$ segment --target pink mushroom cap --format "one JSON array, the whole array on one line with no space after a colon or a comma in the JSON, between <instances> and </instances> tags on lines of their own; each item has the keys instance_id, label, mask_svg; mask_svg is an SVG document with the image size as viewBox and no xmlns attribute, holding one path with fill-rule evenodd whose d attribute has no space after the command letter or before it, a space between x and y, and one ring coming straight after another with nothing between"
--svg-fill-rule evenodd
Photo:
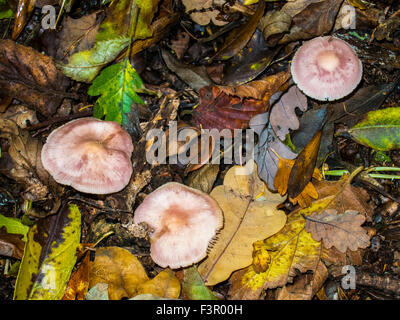
<instances>
[{"instance_id":1,"label":"pink mushroom cap","mask_svg":"<svg viewBox=\"0 0 400 320\"><path fill-rule=\"evenodd\" d=\"M345 41L329 36L315 38L303 44L297 51L292 61L291 68L292 78L299 88L308 96L321 101L341 99L351 93L357 86L361 80L362 76L362 64L352 47Z\"/></svg>"},{"instance_id":2,"label":"pink mushroom cap","mask_svg":"<svg viewBox=\"0 0 400 320\"><path fill-rule=\"evenodd\" d=\"M169 267L173 269L189 266L203 259L207 255L207 251L210 241L215 237L216 233L223 225L223 215L221 210L215 200L208 195L200 191L178 183L172 182L160 187L146 197L136 210L134 214L134 222L137 224L145 221L154 231L151 236L151 256L154 262L163 267Z\"/></svg>"},{"instance_id":3,"label":"pink mushroom cap","mask_svg":"<svg viewBox=\"0 0 400 320\"><path fill-rule=\"evenodd\" d=\"M133 151L133 144L130 136L117 122L105 121L93 118L82 118L67 123L53 131L48 137L42 149L41 160L44 167L58 183L71 186L80 192L95 194L105 194L117 192L123 189L129 182L133 170L130 158Z\"/></svg>"}]
</instances>

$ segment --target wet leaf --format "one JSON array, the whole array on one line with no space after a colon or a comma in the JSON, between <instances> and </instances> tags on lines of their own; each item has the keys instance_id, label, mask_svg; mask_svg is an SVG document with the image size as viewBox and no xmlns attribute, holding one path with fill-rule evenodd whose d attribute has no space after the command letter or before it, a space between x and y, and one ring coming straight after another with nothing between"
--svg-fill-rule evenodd
<instances>
[{"instance_id":1,"label":"wet leaf","mask_svg":"<svg viewBox=\"0 0 400 320\"><path fill-rule=\"evenodd\" d=\"M366 118L347 131L351 138L357 142L377 150L383 151L387 151L400 148L400 107L395 107L393 108L387 108L369 112L366 116Z\"/></svg>"},{"instance_id":2,"label":"wet leaf","mask_svg":"<svg viewBox=\"0 0 400 320\"><path fill-rule=\"evenodd\" d=\"M366 220L365 216L360 214L356 211L348 210L342 214L338 214L336 210L331 209L319 214L314 213L306 218L306 230L311 233L314 240L318 241L322 240L325 248L329 249L333 246L337 248L340 252L345 253L348 249L354 251L360 248L366 248L370 245L369 236L366 230L361 227L361 226Z\"/></svg>"},{"instance_id":3,"label":"wet leaf","mask_svg":"<svg viewBox=\"0 0 400 320\"><path fill-rule=\"evenodd\" d=\"M62 298L76 260L76 253L80 242L81 226L81 215L76 205L71 204L69 205L64 205L57 214L41 219L30 228L24 254L19 271L15 287L14 300L58 300Z\"/></svg>"},{"instance_id":4,"label":"wet leaf","mask_svg":"<svg viewBox=\"0 0 400 320\"><path fill-rule=\"evenodd\" d=\"M15 19L13 28L12 37L13 40L17 39L19 35L27 23L33 10L34 9L36 0L19 0L18 2Z\"/></svg>"},{"instance_id":5,"label":"wet leaf","mask_svg":"<svg viewBox=\"0 0 400 320\"><path fill-rule=\"evenodd\" d=\"M44 55L31 48L16 43L10 40L0 40L0 83L3 93L9 96L17 99L31 106L46 116L53 115L64 97L72 97L64 92L69 84L69 80L60 73L56 68L51 58Z\"/></svg>"},{"instance_id":6,"label":"wet leaf","mask_svg":"<svg viewBox=\"0 0 400 320\"><path fill-rule=\"evenodd\" d=\"M224 214L224 227L218 235L218 239L210 250L206 259L199 266L198 270L207 285L213 285L221 282L227 279L233 271L243 268L251 264L252 258L252 246L253 242L263 239L276 233L283 227L286 221L286 216L283 211L277 210L275 207L286 199L277 194L274 194L265 189L263 182L257 176L256 166L253 161L249 161L245 167L235 166L230 169L225 176L223 186L217 186L210 194L218 203Z\"/></svg>"},{"instance_id":7,"label":"wet leaf","mask_svg":"<svg viewBox=\"0 0 400 320\"><path fill-rule=\"evenodd\" d=\"M117 247L107 247L97 249L95 260L90 265L90 278L89 287L91 288L100 283L104 283L108 285L108 294L110 300L119 300L122 298L131 298L140 294L146 293L153 294L160 297L173 298L178 298L180 293L180 284L178 280L170 269L166 269L161 272L153 279L149 279L142 265L137 258L125 249Z\"/></svg>"},{"instance_id":8,"label":"wet leaf","mask_svg":"<svg viewBox=\"0 0 400 320\"><path fill-rule=\"evenodd\" d=\"M248 20L246 24L239 27L231 31L231 32L225 40L224 44L218 51L211 59L214 60L225 60L229 59L238 53L242 49L244 48L251 38L257 27L257 25L262 16L264 12L265 6L265 1L260 1L256 10L253 16Z\"/></svg>"}]
</instances>

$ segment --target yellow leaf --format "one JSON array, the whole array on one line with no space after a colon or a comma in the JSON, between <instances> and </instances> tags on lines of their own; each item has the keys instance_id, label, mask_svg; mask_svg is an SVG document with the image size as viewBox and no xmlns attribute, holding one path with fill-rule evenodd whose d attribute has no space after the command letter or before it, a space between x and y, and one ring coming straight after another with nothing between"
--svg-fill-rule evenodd
<instances>
[{"instance_id":1,"label":"yellow leaf","mask_svg":"<svg viewBox=\"0 0 400 320\"><path fill-rule=\"evenodd\" d=\"M227 279L233 271L246 267L252 263L252 244L256 241L264 239L278 232L284 225L286 221L286 216L283 211L277 210L275 207L286 199L278 194L274 194L265 189L263 182L258 178L256 166L254 162L249 162L246 167L234 166L227 173L224 179L224 185L216 187L210 194L218 203L224 213L224 227L218 236L218 240L210 250L207 259L200 264L198 270L207 285L213 285ZM263 191L264 197L258 197Z\"/></svg>"},{"instance_id":2,"label":"yellow leaf","mask_svg":"<svg viewBox=\"0 0 400 320\"><path fill-rule=\"evenodd\" d=\"M180 291L180 285L179 281L171 270L166 269L161 272L153 279L149 279L142 265L137 258L125 249L116 247L97 248L95 260L90 264L90 277L89 288L93 287L98 283L108 283L108 292L110 300L119 300L122 298L131 298L143 293L152 294L161 297L175 299L179 297Z\"/></svg>"}]
</instances>

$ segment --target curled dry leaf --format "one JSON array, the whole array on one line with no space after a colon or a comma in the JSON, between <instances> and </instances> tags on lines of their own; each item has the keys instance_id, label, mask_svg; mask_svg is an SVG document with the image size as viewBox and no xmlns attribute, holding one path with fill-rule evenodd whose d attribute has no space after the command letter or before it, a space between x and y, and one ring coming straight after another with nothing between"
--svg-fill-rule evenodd
<instances>
[{"instance_id":1,"label":"curled dry leaf","mask_svg":"<svg viewBox=\"0 0 400 320\"><path fill-rule=\"evenodd\" d=\"M256 166L253 161L249 161L245 167L235 166L230 169L225 176L224 181L224 185L215 187L209 195L216 200L223 211L224 215L224 227L217 236L214 246L210 250L207 258L199 266L198 270L207 285L214 285L227 279L233 271L243 268L251 264L252 260L252 246L253 242L266 238L276 233L285 225L286 219L284 212L276 209L277 205L286 199L278 194L274 194L265 189L263 182L258 178Z\"/></svg>"},{"instance_id":2,"label":"curled dry leaf","mask_svg":"<svg viewBox=\"0 0 400 320\"><path fill-rule=\"evenodd\" d=\"M41 161L41 157L42 141L31 137L28 131L20 129L14 121L0 118L0 137L7 139L10 145L7 153L3 153L3 155L0 159L0 171L24 186L25 190L23 198L35 201L45 199L49 191L55 194L61 193L63 188L57 184L54 180L44 168Z\"/></svg>"},{"instance_id":3,"label":"curled dry leaf","mask_svg":"<svg viewBox=\"0 0 400 320\"><path fill-rule=\"evenodd\" d=\"M56 68L51 58L42 54L31 48L16 43L10 40L0 40L0 84L4 93L9 96L17 99L31 106L46 116L53 115L64 97L69 96L65 91L69 84L69 80L59 71Z\"/></svg>"},{"instance_id":4,"label":"curled dry leaf","mask_svg":"<svg viewBox=\"0 0 400 320\"><path fill-rule=\"evenodd\" d=\"M119 300L122 298L131 298L137 295L146 293L153 294L160 297L171 298L178 298L180 293L180 284L178 280L170 269L166 269L160 273L153 279L149 279L144 268L137 258L125 249L117 247L107 247L97 249L95 260L90 265L90 274L89 289L100 283L104 283L108 284L108 293L110 300Z\"/></svg>"},{"instance_id":5,"label":"curled dry leaf","mask_svg":"<svg viewBox=\"0 0 400 320\"><path fill-rule=\"evenodd\" d=\"M187 49L189 45L190 38L189 33L181 31L183 32L179 32L176 38L176 39L171 40L171 44L170 46L172 50L174 50L179 60L182 59L183 56Z\"/></svg>"},{"instance_id":6,"label":"curled dry leaf","mask_svg":"<svg viewBox=\"0 0 400 320\"><path fill-rule=\"evenodd\" d=\"M370 244L370 238L366 230L361 227L366 218L356 211L348 210L342 214L338 214L336 210L332 209L319 214L314 213L306 218L306 229L316 241L323 241L324 247L329 249L333 246L337 248L340 252L345 253L349 249L353 251L357 250L359 248L367 248Z\"/></svg>"},{"instance_id":7,"label":"curled dry leaf","mask_svg":"<svg viewBox=\"0 0 400 320\"><path fill-rule=\"evenodd\" d=\"M9 119L14 121L21 129L25 129L28 126L33 125L38 123L38 118L37 120L36 112L32 110L21 104L22 105L14 105L10 106L4 114L0 114L0 118Z\"/></svg>"}]
</instances>

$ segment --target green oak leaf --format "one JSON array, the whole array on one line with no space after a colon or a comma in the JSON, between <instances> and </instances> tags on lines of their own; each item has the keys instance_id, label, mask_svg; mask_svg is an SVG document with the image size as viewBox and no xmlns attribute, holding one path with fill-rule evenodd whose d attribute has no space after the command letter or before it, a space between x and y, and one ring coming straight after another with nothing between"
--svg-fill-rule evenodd
<instances>
[{"instance_id":1,"label":"green oak leaf","mask_svg":"<svg viewBox=\"0 0 400 320\"><path fill-rule=\"evenodd\" d=\"M60 300L63 296L73 268L76 262L76 258L77 249L80 243L81 227L81 215L77 206L73 204L62 206L58 213L39 220L29 229L23 257L21 263L16 282L14 294L14 300Z\"/></svg>"},{"instance_id":2,"label":"green oak leaf","mask_svg":"<svg viewBox=\"0 0 400 320\"><path fill-rule=\"evenodd\" d=\"M136 71L131 65L128 59L125 59L124 61L110 66L103 70L99 76L94 80L87 93L92 96L96 96L101 95L94 106L94 117L101 118L105 115L105 120L110 121L116 121L120 123L124 122L124 115L131 111L131 106L133 102L137 103L144 104L143 100L135 93L139 90L144 89L144 84Z\"/></svg>"}]
</instances>

